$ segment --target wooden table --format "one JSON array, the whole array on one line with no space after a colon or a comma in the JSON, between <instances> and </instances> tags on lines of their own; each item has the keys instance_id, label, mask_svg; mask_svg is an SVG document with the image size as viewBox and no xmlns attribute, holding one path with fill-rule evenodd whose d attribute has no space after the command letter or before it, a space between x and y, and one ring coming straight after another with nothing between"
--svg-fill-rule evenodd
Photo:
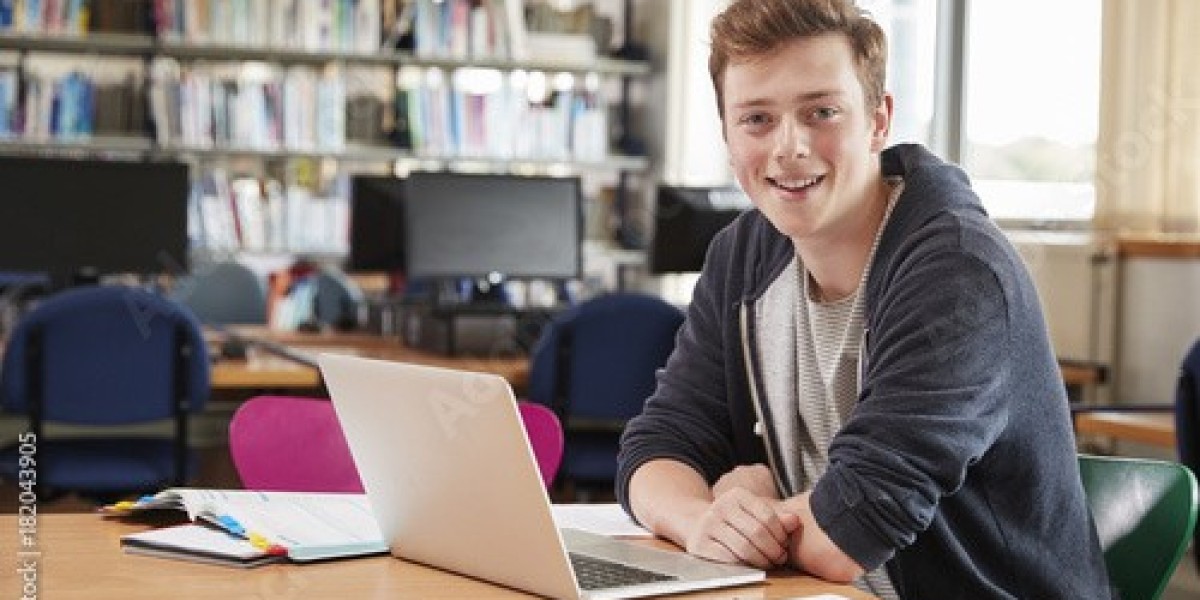
<instances>
[{"instance_id":1,"label":"wooden table","mask_svg":"<svg viewBox=\"0 0 1200 600\"><path fill-rule=\"evenodd\" d=\"M405 346L398 338L359 333L302 333L274 331L263 327L230 327L232 331L249 338L264 339L310 353L331 352L496 374L506 378L518 393L528 386L528 357L520 356L477 357L471 356L447 356ZM321 387L320 373L314 368L250 347L245 360L220 359L211 368L211 386L214 390L227 389L310 389Z\"/></svg>"},{"instance_id":2,"label":"wooden table","mask_svg":"<svg viewBox=\"0 0 1200 600\"><path fill-rule=\"evenodd\" d=\"M1087 411L1075 415L1074 422L1077 434L1090 434L1106 436L1120 440L1170 448L1176 448L1176 442L1174 415L1169 413L1122 412L1118 411Z\"/></svg>"},{"instance_id":3,"label":"wooden table","mask_svg":"<svg viewBox=\"0 0 1200 600\"><path fill-rule=\"evenodd\" d=\"M109 520L90 514L40 515L31 527L22 528L16 515L0 515L0 570L0 598L20 598L23 573L18 570L27 564L36 567L36 597L57 599L187 600L191 599L278 598L432 599L449 598L493 599L533 597L509 589L386 556L367 557L301 565L279 564L243 570L181 561L123 554L119 546L120 535L148 528L144 525ZM765 583L685 596L698 599L751 599L776 600L826 593L838 594L851 599L869 599L869 594L792 572L772 574ZM27 532L33 545L21 547L21 535Z\"/></svg>"}]
</instances>

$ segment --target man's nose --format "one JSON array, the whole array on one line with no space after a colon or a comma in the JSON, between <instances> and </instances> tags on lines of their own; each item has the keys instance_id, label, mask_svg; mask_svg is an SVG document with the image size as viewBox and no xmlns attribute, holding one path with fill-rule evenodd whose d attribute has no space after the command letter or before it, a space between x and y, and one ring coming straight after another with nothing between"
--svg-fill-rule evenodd
<instances>
[{"instance_id":1,"label":"man's nose","mask_svg":"<svg viewBox=\"0 0 1200 600\"><path fill-rule=\"evenodd\" d=\"M808 130L793 117L784 117L776 131L774 152L777 160L790 160L808 157L810 153Z\"/></svg>"}]
</instances>

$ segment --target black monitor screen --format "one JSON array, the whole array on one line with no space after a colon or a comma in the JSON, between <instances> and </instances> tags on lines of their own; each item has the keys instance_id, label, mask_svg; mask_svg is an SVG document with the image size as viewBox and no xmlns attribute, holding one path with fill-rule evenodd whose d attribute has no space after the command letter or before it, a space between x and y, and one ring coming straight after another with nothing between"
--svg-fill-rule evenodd
<instances>
[{"instance_id":1,"label":"black monitor screen","mask_svg":"<svg viewBox=\"0 0 1200 600\"><path fill-rule=\"evenodd\" d=\"M654 232L649 259L651 273L698 272L702 269L708 246L715 235L751 205L744 193L735 188L692 188L660 185L657 190L657 203L654 220Z\"/></svg>"},{"instance_id":2,"label":"black monitor screen","mask_svg":"<svg viewBox=\"0 0 1200 600\"><path fill-rule=\"evenodd\" d=\"M99 275L118 273L148 274L183 271L187 264L187 210L189 191L189 172L185 164L166 162L129 162L22 157L1 157L0 162L0 181L3 197L0 201L0 270L47 273L56 287L68 284L74 276L85 273Z\"/></svg>"},{"instance_id":3,"label":"black monitor screen","mask_svg":"<svg viewBox=\"0 0 1200 600\"><path fill-rule=\"evenodd\" d=\"M444 172L414 172L407 177L406 202L407 276L412 277L481 277L496 273L507 277L560 279L577 278L580 272L582 231L580 182L578 178L562 178L467 174Z\"/></svg>"},{"instance_id":4,"label":"black monitor screen","mask_svg":"<svg viewBox=\"0 0 1200 600\"><path fill-rule=\"evenodd\" d=\"M348 271L355 272L381 271L394 272L403 270L405 265L404 208L403 204L405 183L404 179L388 176L355 175L351 180L351 200Z\"/></svg>"}]
</instances>

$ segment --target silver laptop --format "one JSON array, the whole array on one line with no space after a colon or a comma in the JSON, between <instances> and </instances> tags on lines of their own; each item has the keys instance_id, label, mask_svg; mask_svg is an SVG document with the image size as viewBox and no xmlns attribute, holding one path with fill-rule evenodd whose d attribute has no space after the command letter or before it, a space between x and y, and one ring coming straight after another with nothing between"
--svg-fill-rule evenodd
<instances>
[{"instance_id":1,"label":"silver laptop","mask_svg":"<svg viewBox=\"0 0 1200 600\"><path fill-rule=\"evenodd\" d=\"M765 579L761 570L711 562L680 552L665 551L575 530L555 528L550 504L508 383L498 376L323 353L318 362L367 494L392 555L532 593L557 598L630 598L752 583Z\"/></svg>"}]
</instances>

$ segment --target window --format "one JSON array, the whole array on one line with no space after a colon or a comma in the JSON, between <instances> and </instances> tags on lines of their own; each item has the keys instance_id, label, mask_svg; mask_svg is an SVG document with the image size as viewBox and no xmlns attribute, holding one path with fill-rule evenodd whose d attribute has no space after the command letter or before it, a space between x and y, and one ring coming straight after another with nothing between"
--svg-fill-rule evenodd
<instances>
[{"instance_id":1,"label":"window","mask_svg":"<svg viewBox=\"0 0 1200 600\"><path fill-rule=\"evenodd\" d=\"M934 77L936 60L937 24L937 0L860 0L859 4L884 28L888 37L888 68L886 88L895 96L894 115L890 139L891 143L915 142L928 144L931 137L931 126L934 109Z\"/></svg>"},{"instance_id":2,"label":"window","mask_svg":"<svg viewBox=\"0 0 1200 600\"><path fill-rule=\"evenodd\" d=\"M964 84L961 163L969 172L991 215L998 220L1055 226L1090 220L1094 207L1095 144L1098 131L1101 11L1101 0L1008 0L1004 2L976 1L968 3Z\"/></svg>"},{"instance_id":3,"label":"window","mask_svg":"<svg viewBox=\"0 0 1200 600\"><path fill-rule=\"evenodd\" d=\"M897 97L891 142L920 142L967 169L991 216L1009 224L1061 227L1083 223L1091 219L1094 206L1095 143L1098 129L1101 14L1101 0L1008 0L1001 2L987 0L903 0L860 0L860 4L882 25L889 35L888 89ZM961 57L955 40L964 39ZM965 18L948 15L965 9Z\"/></svg>"}]
</instances>

